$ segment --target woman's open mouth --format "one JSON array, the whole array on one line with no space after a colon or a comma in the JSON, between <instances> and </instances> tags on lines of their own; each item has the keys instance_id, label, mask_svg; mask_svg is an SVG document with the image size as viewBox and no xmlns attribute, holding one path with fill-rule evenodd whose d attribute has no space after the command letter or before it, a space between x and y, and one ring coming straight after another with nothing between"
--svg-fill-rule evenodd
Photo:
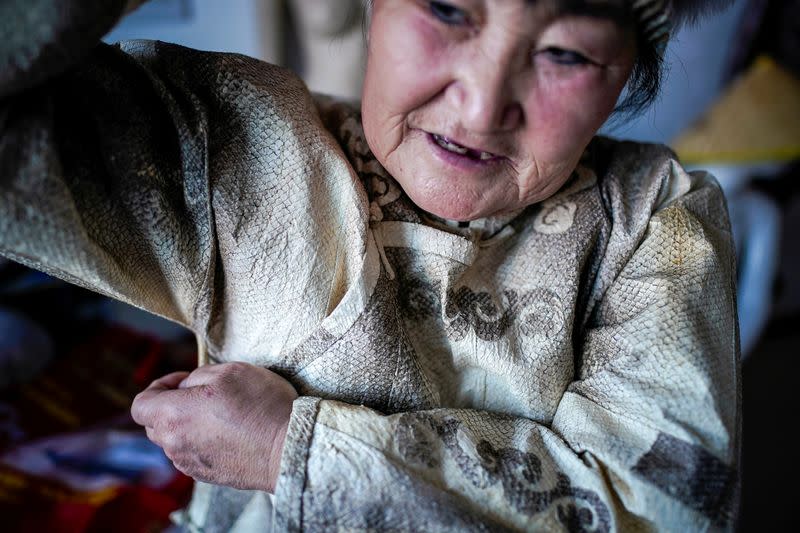
<instances>
[{"instance_id":1,"label":"woman's open mouth","mask_svg":"<svg viewBox=\"0 0 800 533\"><path fill-rule=\"evenodd\" d=\"M437 134L429 133L429 137L437 146L450 153L470 159L477 162L489 162L500 159L502 157L490 152L477 150L461 145L454 141L446 137Z\"/></svg>"}]
</instances>

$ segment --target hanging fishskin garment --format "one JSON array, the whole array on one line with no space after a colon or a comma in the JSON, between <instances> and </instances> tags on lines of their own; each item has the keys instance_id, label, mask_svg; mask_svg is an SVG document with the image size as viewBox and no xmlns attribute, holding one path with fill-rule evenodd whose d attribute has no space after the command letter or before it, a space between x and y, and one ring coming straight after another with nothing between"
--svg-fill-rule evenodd
<instances>
[{"instance_id":1,"label":"hanging fishskin garment","mask_svg":"<svg viewBox=\"0 0 800 533\"><path fill-rule=\"evenodd\" d=\"M242 360L279 372L297 388L275 495L198 483L191 506L175 518L191 531L288 531L375 530L416 531L549 531L732 530L736 521L740 435L740 392L732 242L723 196L713 177L684 171L665 147L595 138L562 191L515 214L455 226L418 210L368 151L357 108L311 94L295 76L279 68L239 55L201 52L157 42L133 42L112 46L95 43L125 9L122 2L9 1L0 2L0 254L165 317L191 328L211 363Z\"/></svg>"}]
</instances>

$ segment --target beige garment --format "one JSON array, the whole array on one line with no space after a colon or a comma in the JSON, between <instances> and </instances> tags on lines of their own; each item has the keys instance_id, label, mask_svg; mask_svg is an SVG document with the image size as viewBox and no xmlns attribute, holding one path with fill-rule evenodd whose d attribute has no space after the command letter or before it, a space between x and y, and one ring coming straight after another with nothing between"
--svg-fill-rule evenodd
<instances>
[{"instance_id":1,"label":"beige garment","mask_svg":"<svg viewBox=\"0 0 800 533\"><path fill-rule=\"evenodd\" d=\"M241 56L203 53L161 43L141 42L95 49L81 66L38 89L12 94L0 111L0 254L178 321L194 331L214 362L245 360L278 371L298 388L274 500L275 530L589 530L593 531L733 529L737 500L740 400L731 239L722 193L711 177L684 172L664 147L594 139L571 180L555 196L512 217L479 221L467 228L455 228L418 210L368 152L356 110L324 99L314 101L300 81L282 70ZM269 523L270 501L264 494L199 484L187 526L211 532Z\"/></svg>"}]
</instances>

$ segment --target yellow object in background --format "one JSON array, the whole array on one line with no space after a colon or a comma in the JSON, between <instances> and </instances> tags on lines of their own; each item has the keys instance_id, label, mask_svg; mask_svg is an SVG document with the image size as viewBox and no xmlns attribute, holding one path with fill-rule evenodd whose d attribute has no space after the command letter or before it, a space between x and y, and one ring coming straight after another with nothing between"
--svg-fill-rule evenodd
<instances>
[{"instance_id":1,"label":"yellow object in background","mask_svg":"<svg viewBox=\"0 0 800 533\"><path fill-rule=\"evenodd\" d=\"M701 119L671 143L684 165L715 164L747 164L763 162L787 162L800 158L800 81L770 58L761 55L742 76L731 84L719 99Z\"/></svg>"}]
</instances>

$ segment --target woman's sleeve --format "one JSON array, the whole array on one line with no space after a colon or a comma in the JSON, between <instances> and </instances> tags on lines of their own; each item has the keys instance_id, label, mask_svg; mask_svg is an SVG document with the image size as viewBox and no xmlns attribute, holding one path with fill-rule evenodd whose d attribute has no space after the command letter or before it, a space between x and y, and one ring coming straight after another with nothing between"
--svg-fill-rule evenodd
<instances>
[{"instance_id":1,"label":"woman's sleeve","mask_svg":"<svg viewBox=\"0 0 800 533\"><path fill-rule=\"evenodd\" d=\"M651 218L642 241L600 301L577 348L579 374L562 397L551 425L491 412L444 409L385 415L364 407L306 397L296 400L287 437L276 495L279 528L294 531L385 529L418 531L513 530L559 531L731 530L735 524L738 491L739 409L738 351L733 278L733 252L721 193L713 181L697 177L695 188L657 211Z\"/></svg>"},{"instance_id":2,"label":"woman's sleeve","mask_svg":"<svg viewBox=\"0 0 800 533\"><path fill-rule=\"evenodd\" d=\"M39 0L11 0L0 3L0 254L37 269L135 305L186 325L192 325L195 307L208 283L213 251L207 177L206 129L202 105L181 87L172 84L151 65L116 46L100 45L99 40L135 1L111 0L102 2Z\"/></svg>"}]
</instances>

